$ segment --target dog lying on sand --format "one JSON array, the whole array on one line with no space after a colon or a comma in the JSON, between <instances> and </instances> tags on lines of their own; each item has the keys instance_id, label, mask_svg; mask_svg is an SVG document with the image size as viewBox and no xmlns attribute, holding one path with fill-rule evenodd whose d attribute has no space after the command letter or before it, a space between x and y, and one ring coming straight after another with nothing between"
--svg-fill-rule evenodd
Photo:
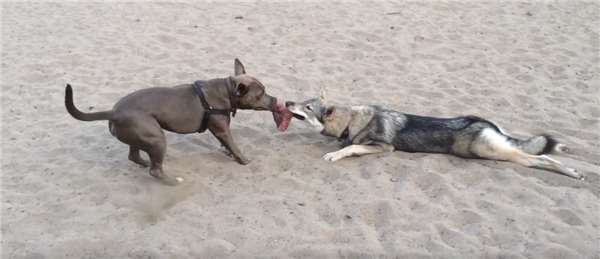
<instances>
[{"instance_id":1,"label":"dog lying on sand","mask_svg":"<svg viewBox=\"0 0 600 259\"><path fill-rule=\"evenodd\" d=\"M246 74L244 65L236 58L234 64L235 75L225 78L221 78L170 87L156 87L143 89L132 93L124 97L115 104L112 110L99 112L85 113L77 109L73 103L72 87L67 84L65 98L66 108L70 115L79 120L85 121L108 120L110 133L123 143L129 145L129 159L134 162L144 167L150 166L150 174L169 185L175 185L184 179L168 176L163 170L162 165L166 150L166 141L163 129L173 132L184 134L203 132L208 129L232 155L238 163L246 165L250 162L241 152L233 140L229 126L231 117L235 115L237 109L264 110L272 111L279 130L285 130L291 117L285 114L286 110L284 106L277 103L277 99L267 94L264 85L256 79ZM146 152L150 158L149 162L140 157L140 150Z\"/></svg>"},{"instance_id":2,"label":"dog lying on sand","mask_svg":"<svg viewBox=\"0 0 600 259\"><path fill-rule=\"evenodd\" d=\"M488 120L475 116L465 116L453 118L440 118L419 116L395 111L376 106L348 106L328 105L323 92L319 98L310 99L301 103L291 102L286 102L286 106L295 118L302 120L310 124L318 131L325 135L339 138L343 143L343 148L337 151L325 154L323 158L329 161L335 161L350 156L356 156L397 150L409 152L444 153L466 158L478 158L513 162L524 166L544 169L557 172L576 179L583 179L583 175L555 160L545 155L552 152L562 152L566 150L565 145L559 143L553 138L547 135L534 136L526 140L517 139L508 135L495 124Z\"/></svg>"}]
</instances>

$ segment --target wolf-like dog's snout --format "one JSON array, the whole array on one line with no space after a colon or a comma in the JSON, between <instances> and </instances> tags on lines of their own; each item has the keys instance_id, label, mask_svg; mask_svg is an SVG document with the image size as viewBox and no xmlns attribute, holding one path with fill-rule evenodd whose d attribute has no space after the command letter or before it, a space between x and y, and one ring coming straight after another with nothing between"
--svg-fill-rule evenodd
<instances>
[{"instance_id":1,"label":"wolf-like dog's snout","mask_svg":"<svg viewBox=\"0 0 600 259\"><path fill-rule=\"evenodd\" d=\"M322 113L324 109L324 104L320 98L315 98L302 102L295 102L289 101L285 103L287 108L292 114L294 118L304 121L310 124L316 130L320 132L323 128L322 117Z\"/></svg>"},{"instance_id":2,"label":"wolf-like dog's snout","mask_svg":"<svg viewBox=\"0 0 600 259\"><path fill-rule=\"evenodd\" d=\"M293 117L300 120L305 120L306 118L306 114L296 107L298 105L294 102L290 101L286 101L285 104L286 108L291 112Z\"/></svg>"}]
</instances>

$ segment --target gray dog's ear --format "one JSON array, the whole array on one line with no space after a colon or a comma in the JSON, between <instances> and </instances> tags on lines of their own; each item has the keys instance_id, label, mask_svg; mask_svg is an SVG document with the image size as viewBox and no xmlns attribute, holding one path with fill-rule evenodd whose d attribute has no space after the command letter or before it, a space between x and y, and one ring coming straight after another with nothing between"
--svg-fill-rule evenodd
<instances>
[{"instance_id":1,"label":"gray dog's ear","mask_svg":"<svg viewBox=\"0 0 600 259\"><path fill-rule=\"evenodd\" d=\"M239 97L244 96L248 91L249 87L246 85L242 83L237 83L237 84L234 91L235 95Z\"/></svg>"},{"instance_id":2,"label":"gray dog's ear","mask_svg":"<svg viewBox=\"0 0 600 259\"><path fill-rule=\"evenodd\" d=\"M245 69L243 65L240 60L236 58L234 62L234 71L236 76L239 75L244 74L246 73Z\"/></svg>"}]
</instances>

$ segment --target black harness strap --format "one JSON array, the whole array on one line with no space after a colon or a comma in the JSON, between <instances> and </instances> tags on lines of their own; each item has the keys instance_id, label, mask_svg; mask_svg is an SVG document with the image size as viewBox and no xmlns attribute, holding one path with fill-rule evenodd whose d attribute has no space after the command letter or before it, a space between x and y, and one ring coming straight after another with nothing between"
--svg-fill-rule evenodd
<instances>
[{"instance_id":1,"label":"black harness strap","mask_svg":"<svg viewBox=\"0 0 600 259\"><path fill-rule=\"evenodd\" d=\"M222 115L225 116L229 116L232 111L231 109L215 109L210 105L208 103L204 95L202 90L203 84L204 82L199 80L194 82L192 87L194 91L199 98L205 110L205 112L200 128L197 132L204 132L207 128L209 119L212 114Z\"/></svg>"}]
</instances>

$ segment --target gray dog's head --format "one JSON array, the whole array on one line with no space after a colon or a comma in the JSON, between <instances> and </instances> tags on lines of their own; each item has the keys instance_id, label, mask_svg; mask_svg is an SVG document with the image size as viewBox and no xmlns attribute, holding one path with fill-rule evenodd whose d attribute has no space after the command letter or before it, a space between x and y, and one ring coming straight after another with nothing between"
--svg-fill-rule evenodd
<instances>
[{"instance_id":1,"label":"gray dog's head","mask_svg":"<svg viewBox=\"0 0 600 259\"><path fill-rule=\"evenodd\" d=\"M247 75L243 65L236 57L234 66L235 72L235 76L231 77L234 85L233 93L238 100L237 104L239 109L266 110L273 111L277 102L276 98L271 96L266 93L264 85L259 81L253 77Z\"/></svg>"}]
</instances>

